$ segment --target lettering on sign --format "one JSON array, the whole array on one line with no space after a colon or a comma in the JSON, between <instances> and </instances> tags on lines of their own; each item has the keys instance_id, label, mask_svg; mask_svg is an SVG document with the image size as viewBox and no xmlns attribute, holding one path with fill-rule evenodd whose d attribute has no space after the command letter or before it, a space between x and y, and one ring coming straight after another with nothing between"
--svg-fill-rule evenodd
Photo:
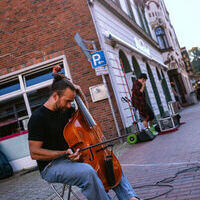
<instances>
[{"instance_id":1,"label":"lettering on sign","mask_svg":"<svg viewBox=\"0 0 200 200\"><path fill-rule=\"evenodd\" d=\"M135 37L134 39L136 46L137 50L138 49L147 55L150 56L150 50L148 46L144 43L144 41Z\"/></svg>"}]
</instances>

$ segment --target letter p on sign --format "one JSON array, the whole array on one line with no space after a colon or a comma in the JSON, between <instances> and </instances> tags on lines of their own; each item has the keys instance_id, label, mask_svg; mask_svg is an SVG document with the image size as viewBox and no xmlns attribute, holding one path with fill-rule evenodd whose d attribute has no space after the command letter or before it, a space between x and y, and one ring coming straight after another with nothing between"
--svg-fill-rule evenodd
<instances>
[{"instance_id":1,"label":"letter p on sign","mask_svg":"<svg viewBox=\"0 0 200 200\"><path fill-rule=\"evenodd\" d=\"M107 65L107 64L104 53L103 51L99 51L91 54L92 56L91 63L93 68L95 68Z\"/></svg>"},{"instance_id":2,"label":"letter p on sign","mask_svg":"<svg viewBox=\"0 0 200 200\"><path fill-rule=\"evenodd\" d=\"M92 54L93 63L94 61L94 66L97 66L98 64L98 60L99 62L101 58L99 54L94 54L93 56Z\"/></svg>"}]
</instances>

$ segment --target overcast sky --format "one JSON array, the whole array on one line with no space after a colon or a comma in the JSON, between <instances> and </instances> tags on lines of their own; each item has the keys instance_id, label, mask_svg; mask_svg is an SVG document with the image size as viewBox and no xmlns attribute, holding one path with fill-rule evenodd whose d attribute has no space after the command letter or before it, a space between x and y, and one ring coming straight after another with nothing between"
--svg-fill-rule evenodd
<instances>
[{"instance_id":1,"label":"overcast sky","mask_svg":"<svg viewBox=\"0 0 200 200\"><path fill-rule=\"evenodd\" d=\"M188 50L196 46L200 47L200 0L164 0L166 6L170 16L171 22L174 28L179 42L181 47L185 46Z\"/></svg>"}]
</instances>

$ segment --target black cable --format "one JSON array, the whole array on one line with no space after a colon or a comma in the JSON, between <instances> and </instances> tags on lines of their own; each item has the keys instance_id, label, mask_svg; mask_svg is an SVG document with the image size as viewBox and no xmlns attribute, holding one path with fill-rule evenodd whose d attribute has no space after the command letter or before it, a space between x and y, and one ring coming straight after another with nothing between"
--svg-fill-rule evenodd
<instances>
[{"instance_id":1,"label":"black cable","mask_svg":"<svg viewBox=\"0 0 200 200\"><path fill-rule=\"evenodd\" d=\"M155 184L149 185L145 185L134 187L134 189L148 187L167 187L170 189L168 191L161 194L157 195L156 196L144 199L141 200L149 200L154 199L161 196L165 195L169 193L174 189L172 185L168 185L164 184L166 185L162 184L164 185L158 185L157 183Z\"/></svg>"},{"instance_id":2,"label":"black cable","mask_svg":"<svg viewBox=\"0 0 200 200\"><path fill-rule=\"evenodd\" d=\"M169 190L168 191L161 194L157 195L156 196L144 199L142 200L151 200L167 194L171 192L171 191L175 188L171 185L165 183L170 183L176 179L178 175L188 172L196 171L200 170L200 166L194 166L196 167L191 167L177 172L173 177L169 177L155 183L156 184L149 185L145 185L134 187L133 187L134 189L148 187L169 187Z\"/></svg>"}]
</instances>

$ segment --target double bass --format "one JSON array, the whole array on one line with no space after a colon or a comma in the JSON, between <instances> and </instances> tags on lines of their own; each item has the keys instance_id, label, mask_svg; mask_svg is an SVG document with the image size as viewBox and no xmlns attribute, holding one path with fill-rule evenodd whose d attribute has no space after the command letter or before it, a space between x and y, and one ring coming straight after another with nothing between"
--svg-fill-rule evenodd
<instances>
[{"instance_id":1,"label":"double bass","mask_svg":"<svg viewBox=\"0 0 200 200\"><path fill-rule=\"evenodd\" d=\"M108 191L113 188L117 186L120 182L122 174L121 166L118 160L115 156L112 151L109 150L109 145L105 145L112 141L116 140L120 138L112 139L105 141L101 125L97 121L93 119L92 115L89 112L87 108L78 94L77 93L75 99L78 106L78 110L75 113L71 119L66 125L63 132L65 139L69 146L72 150L76 151L76 149L80 149L81 155L81 162L87 163L91 165L96 171L103 184L106 191Z\"/></svg>"}]
</instances>

